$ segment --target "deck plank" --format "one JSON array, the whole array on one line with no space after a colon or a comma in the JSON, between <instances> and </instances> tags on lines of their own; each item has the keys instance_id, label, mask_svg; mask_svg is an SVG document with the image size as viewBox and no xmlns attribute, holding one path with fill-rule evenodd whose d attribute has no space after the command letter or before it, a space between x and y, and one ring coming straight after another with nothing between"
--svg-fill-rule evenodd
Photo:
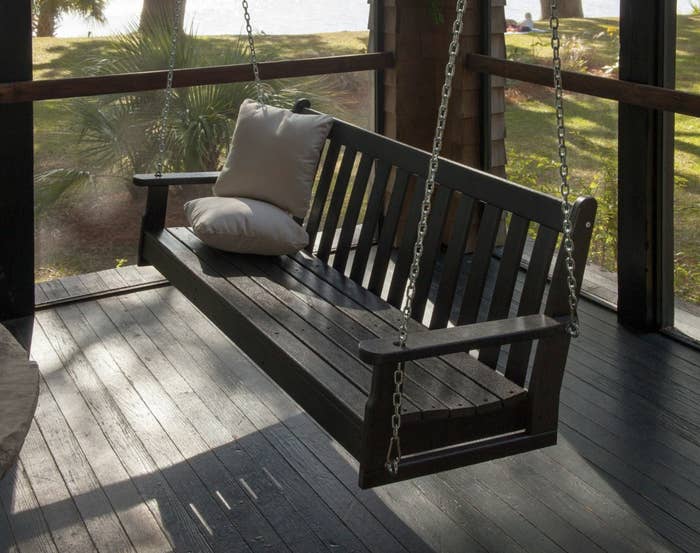
<instances>
[{"instance_id":1,"label":"deck plank","mask_svg":"<svg viewBox=\"0 0 700 553\"><path fill-rule=\"evenodd\" d=\"M700 467L696 461L700 456L700 447L676 434L659 428L649 413L630 409L620 410L614 399L581 380L571 381L577 377L568 374L565 379L563 404L574 411L576 415L586 417L605 428L622 440L643 444L648 456L700 484ZM636 425L641 431L636 434L630 434L629 425Z\"/></svg>"},{"instance_id":2,"label":"deck plank","mask_svg":"<svg viewBox=\"0 0 700 553\"><path fill-rule=\"evenodd\" d=\"M134 430L126 422L90 368L85 357L52 311L53 319L48 325L43 313L38 316L42 330L45 324L52 339L66 345L59 350L60 361L49 358L39 361L40 368L47 371L45 377L53 394L58 397L64 413L81 432L76 434L76 438L82 438L82 447L89 451L94 451L95 464L112 447L143 498L150 499L146 504L158 518L178 550L211 550L193 519L184 506L194 495L190 489L181 494L182 503L178 500ZM182 471L171 470L173 487L176 491L180 482L187 482ZM77 502L92 498L89 488L85 494L73 494ZM133 497L125 506L130 508L141 501ZM128 488L129 481L123 480L115 485ZM68 470L71 466L71 456L62 465ZM83 518L88 522L91 514L89 510ZM101 434L108 440L108 446L102 441ZM94 438L96 445L90 445Z\"/></svg>"},{"instance_id":3,"label":"deck plank","mask_svg":"<svg viewBox=\"0 0 700 553\"><path fill-rule=\"evenodd\" d=\"M205 399L218 405L217 414L221 422L240 436L239 443L253 458L264 461L265 473L273 484L281 482L283 494L301 514L302 521L296 525L301 529L307 528L325 543L340 543L350 550L363 550L354 536L347 531L340 517L323 504L308 482L304 481L293 469L271 446L266 436L273 425L280 423L269 415L269 410L235 375L242 370L240 366L251 362L238 352L223 360L211 354L209 342L201 339L188 321L181 320L179 314L174 312L163 298L173 290L144 292L138 295L145 306L176 339L187 353L188 364L183 367L183 375ZM144 321L148 316L142 312L134 313ZM255 426L255 420L261 416L265 422ZM228 340L219 333L219 340Z\"/></svg>"},{"instance_id":4,"label":"deck plank","mask_svg":"<svg viewBox=\"0 0 700 553\"><path fill-rule=\"evenodd\" d=\"M99 382L98 387L119 412L122 424L127 424L138 436L161 470L176 467L182 475L169 480L173 486L175 481L181 484L181 501L186 502L203 528L205 536L215 550L249 552L250 548L226 515L223 509L206 486L206 473L189 463L147 405L142 400L130 381L122 373L106 347L90 327L88 322L77 306L73 305L55 309L69 334L64 338L81 350Z\"/></svg>"},{"instance_id":5,"label":"deck plank","mask_svg":"<svg viewBox=\"0 0 700 553\"><path fill-rule=\"evenodd\" d=\"M250 364L241 367L241 376L255 388L258 395L269 405L273 406L279 420L318 460L324 465L324 480L337 477L344 486L329 487L322 497L331 504L337 504L339 497L346 501L352 501L347 494L351 494L363 505L410 551L432 551L425 536L442 529L449 538L446 543L461 544L465 549L444 547L446 551L472 551L467 544L477 547L466 533L444 515L431 511L432 505L412 483L403 483L392 486L393 493L389 496L386 489L377 491L361 490L357 488L357 463L341 448L330 440L308 416L261 372ZM157 292L189 322L197 321L193 328L222 361L239 354L236 348L180 294L162 290ZM264 410L255 410L256 424L265 428L273 423ZM414 510L429 514L424 522L417 516L415 525L409 528L403 522L406 517L415 517ZM299 460L302 466L309 465L313 458L306 455ZM364 521L356 527L367 532L377 524L368 527ZM346 513L362 512L355 506ZM308 482L316 487L319 481L315 479ZM354 520L349 518L348 523L354 525ZM384 551L375 546L374 551ZM431 536L439 541L439 536Z\"/></svg>"},{"instance_id":6,"label":"deck plank","mask_svg":"<svg viewBox=\"0 0 700 553\"><path fill-rule=\"evenodd\" d=\"M144 345L136 340L142 336L137 333L128 342L101 307L114 302L104 302L81 304L79 309L94 331L98 335L125 377L131 382L134 389L141 397L147 397L150 410L182 454L200 476L212 495L225 497L225 513L252 551L263 551L271 549L286 550L274 530L263 517L241 481L244 476L235 469L250 466L252 460L240 458L235 447L227 447L230 437L222 426L211 425L216 419L201 401L195 402L189 401L196 397L191 391L185 390L173 399L165 390L176 390L180 382L172 378L174 370L166 364L158 363L157 351L153 346L147 354L149 367L138 357L136 350ZM188 420L182 412L188 408L199 415L195 421ZM204 440L203 434L211 437L211 441ZM157 380L153 372L164 378Z\"/></svg>"},{"instance_id":7,"label":"deck plank","mask_svg":"<svg viewBox=\"0 0 700 553\"><path fill-rule=\"evenodd\" d=\"M18 553L19 550L14 538L8 517L5 511L1 500L0 503L0 550L4 553Z\"/></svg>"},{"instance_id":8,"label":"deck plank","mask_svg":"<svg viewBox=\"0 0 700 553\"><path fill-rule=\"evenodd\" d=\"M124 550L155 551L154 542L180 551L248 550L421 552L557 553L583 551L679 553L700 551L700 354L661 335L635 334L618 326L614 314L584 300L580 303L584 337L572 344L561 400L560 444L545 450L369 491L357 489L357 463L183 296L169 287L40 311L33 347L44 377L37 419L16 468L0 485L0 551L109 551L106 536L120 536ZM392 332L395 313L372 314L346 298L329 307L328 298L339 300L337 289L319 273L313 283L304 282L292 264L261 267L260 285L301 316L322 316L352 337ZM137 269L111 270L40 286L38 297L65 299L70 296L125 288L129 282L149 281L155 273ZM196 505L206 521L218 510L227 530L241 537L232 544L209 534L189 505ZM218 491L236 514L235 522L214 492ZM130 518L132 509L145 515L143 521ZM345 335L338 333L328 337L340 344ZM291 295L281 290L291 282Z\"/></svg>"},{"instance_id":9,"label":"deck plank","mask_svg":"<svg viewBox=\"0 0 700 553\"><path fill-rule=\"evenodd\" d=\"M254 459L245 453L237 443L239 437L231 429L220 422L215 413L223 409L230 409L231 405L221 405L210 395L206 396L207 404L197 395L197 391L202 392L201 385L193 389L182 374L192 371L194 361L173 335L150 313L145 305L123 298L121 302L117 298L100 301L101 306L127 339L138 356L144 361L148 360L149 369L198 431L209 447L226 466L241 489L223 498L232 509L232 516L241 518L241 527L251 526L246 532L260 526L249 511L259 509L269 522L257 541L261 546L283 551L289 547L295 551L311 551L318 542L306 536L303 523L295 513L294 509L264 476ZM240 492L250 493L252 489L256 497L253 505L248 497L242 497ZM269 531L279 535L277 539Z\"/></svg>"},{"instance_id":10,"label":"deck plank","mask_svg":"<svg viewBox=\"0 0 700 553\"><path fill-rule=\"evenodd\" d=\"M695 529L700 528L700 512L683 501L672 492L653 480L618 459L572 427L562 422L562 434L583 457L597 466L601 467L609 474L639 494L654 505L669 513L679 522L686 525L688 529ZM693 530L696 535L694 541L696 549L700 544L697 540L697 532Z\"/></svg>"},{"instance_id":11,"label":"deck plank","mask_svg":"<svg viewBox=\"0 0 700 553\"><path fill-rule=\"evenodd\" d=\"M0 482L0 503L9 517L9 522L16 544L16 548L23 553L57 553L57 549L30 484L20 459Z\"/></svg>"},{"instance_id":12,"label":"deck plank","mask_svg":"<svg viewBox=\"0 0 700 553\"><path fill-rule=\"evenodd\" d=\"M486 486L518 513L526 521L536 527L552 541L565 551L572 553L599 553L604 550L595 544L589 536L578 531L558 513L550 508L524 487L504 469L502 463L487 463L476 467L470 471L453 471L444 474L444 479L457 489L470 486L474 479Z\"/></svg>"},{"instance_id":13,"label":"deck plank","mask_svg":"<svg viewBox=\"0 0 700 553\"><path fill-rule=\"evenodd\" d=\"M97 551L96 546L89 534L86 526L55 462L52 454L35 420L28 434L23 447L22 456L24 467L55 543L59 551L75 551L76 553ZM42 404L47 402L44 396ZM44 385L44 395L46 390Z\"/></svg>"},{"instance_id":14,"label":"deck plank","mask_svg":"<svg viewBox=\"0 0 700 553\"><path fill-rule=\"evenodd\" d=\"M36 329L32 351L36 358L43 376L40 400L36 414L36 420L59 466L63 468L63 477L69 490L98 549L103 549L111 544L117 547L133 550L132 542L152 551L170 545L151 513L141 503L138 492L129 480L119 460L95 423L92 415L73 386L68 371L63 371L62 361L73 356L59 343L61 337L49 317L43 317ZM75 358L70 363L81 364L81 358ZM61 408L57 402L54 397L60 398ZM59 361L62 352L66 356ZM53 349L60 349L58 354Z\"/></svg>"}]
</instances>

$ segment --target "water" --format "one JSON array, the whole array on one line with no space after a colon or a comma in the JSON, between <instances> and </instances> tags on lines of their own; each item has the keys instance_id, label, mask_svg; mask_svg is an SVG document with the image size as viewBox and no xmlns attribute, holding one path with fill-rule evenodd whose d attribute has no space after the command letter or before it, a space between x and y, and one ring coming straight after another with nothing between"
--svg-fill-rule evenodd
<instances>
[{"instance_id":1,"label":"water","mask_svg":"<svg viewBox=\"0 0 700 553\"><path fill-rule=\"evenodd\" d=\"M250 0L252 16L256 30L269 34L297 34L326 32L367 30L368 8L367 0ZM193 24L199 35L209 35L241 33L243 17L239 0L187 0L186 25ZM94 35L106 35L125 30L129 25L137 22L142 4L141 0L110 0L106 11L107 25L98 25L73 16L65 17L58 30L58 36L68 37ZM598 17L615 16L619 15L619 0L584 0L583 5L585 17ZM540 14L540 0L511 0L506 8L506 17L520 21L528 10L537 19ZM690 0L678 0L679 13L691 13Z\"/></svg>"}]
</instances>

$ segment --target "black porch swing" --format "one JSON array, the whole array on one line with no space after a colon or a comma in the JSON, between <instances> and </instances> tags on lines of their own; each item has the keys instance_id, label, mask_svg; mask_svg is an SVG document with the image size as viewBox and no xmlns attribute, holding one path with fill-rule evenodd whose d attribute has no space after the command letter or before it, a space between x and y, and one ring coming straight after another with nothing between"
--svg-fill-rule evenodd
<instances>
[{"instance_id":1,"label":"black porch swing","mask_svg":"<svg viewBox=\"0 0 700 553\"><path fill-rule=\"evenodd\" d=\"M205 246L188 228L164 228L169 185L214 184L217 173L162 174L162 161L155 175L136 175L134 183L149 188L139 254L139 264L153 264L360 462L359 486L367 488L520 453L556 443L559 396L570 339L578 334L577 297L586 262L596 209L594 198L569 199L556 0L552 0L552 32L562 199L557 199L440 157L466 0L458 0L432 154L334 119L310 210L303 223L311 241L306 251L291 256L267 257L224 253ZM479 230L465 283L460 278L472 216L480 216ZM243 0L259 103L265 103L246 4ZM171 96L178 25L174 27L162 133ZM524 248L531 228L537 232L526 275L519 280ZM506 218L508 226L500 259L493 256L497 236ZM306 100L295 104L295 113L315 113ZM422 325L430 299L433 307L428 328ZM447 234L444 223L451 211L456 222ZM549 287L550 264L557 255ZM405 231L399 230L406 214Z\"/></svg>"}]
</instances>

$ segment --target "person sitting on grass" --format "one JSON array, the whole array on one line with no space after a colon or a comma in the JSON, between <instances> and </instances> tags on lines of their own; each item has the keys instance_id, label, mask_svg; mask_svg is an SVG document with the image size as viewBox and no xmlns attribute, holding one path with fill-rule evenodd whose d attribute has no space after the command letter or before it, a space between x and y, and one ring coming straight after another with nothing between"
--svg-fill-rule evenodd
<instances>
[{"instance_id":1,"label":"person sitting on grass","mask_svg":"<svg viewBox=\"0 0 700 553\"><path fill-rule=\"evenodd\" d=\"M511 32L530 32L534 30L534 23L530 12L525 13L525 18L522 22L518 23L514 20L510 19L506 20L506 31Z\"/></svg>"},{"instance_id":2,"label":"person sitting on grass","mask_svg":"<svg viewBox=\"0 0 700 553\"><path fill-rule=\"evenodd\" d=\"M525 15L525 19L521 22L520 22L518 26L517 31L522 32L531 32L534 28L534 24L531 13L527 12Z\"/></svg>"}]
</instances>

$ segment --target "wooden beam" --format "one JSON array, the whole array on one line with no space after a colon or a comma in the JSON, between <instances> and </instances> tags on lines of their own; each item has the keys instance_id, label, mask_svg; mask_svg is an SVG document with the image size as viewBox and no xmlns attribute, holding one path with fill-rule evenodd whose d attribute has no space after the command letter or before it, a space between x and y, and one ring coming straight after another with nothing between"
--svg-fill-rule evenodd
<instances>
[{"instance_id":1,"label":"wooden beam","mask_svg":"<svg viewBox=\"0 0 700 553\"><path fill-rule=\"evenodd\" d=\"M13 105L0 105L0 182L3 190L0 196L0 269L0 322L12 319L24 319L30 321L34 311L34 206L33 183L33 111L31 103L18 103ZM0 56L0 83L16 81L29 81L32 77L32 49L31 0L15 0L10 2L0 2L0 49L5 55Z\"/></svg>"},{"instance_id":2,"label":"wooden beam","mask_svg":"<svg viewBox=\"0 0 700 553\"><path fill-rule=\"evenodd\" d=\"M596 76L563 70L563 83L566 90L601 98L605 98L650 109L673 112L693 116L700 117L700 95L642 83ZM551 87L553 83L553 73L551 67L511 61L478 54L470 54L466 61L467 68L476 72L481 72L530 83Z\"/></svg>"},{"instance_id":3,"label":"wooden beam","mask_svg":"<svg viewBox=\"0 0 700 553\"><path fill-rule=\"evenodd\" d=\"M384 82L385 74L384 67L375 71L372 76L372 87L374 98L372 108L374 111L373 117L374 127L374 131L380 134L384 134L384 107L385 103L384 94ZM372 16L370 32L371 42L369 45L371 52L385 52L384 35L384 0L375 0L369 4Z\"/></svg>"},{"instance_id":4,"label":"wooden beam","mask_svg":"<svg viewBox=\"0 0 700 553\"><path fill-rule=\"evenodd\" d=\"M637 104L621 103L619 107L618 266L618 316L621 323L641 330L655 330L673 325L673 253L674 113L657 111L658 105L651 101ZM661 91L666 87L675 87L676 0L621 0L620 53L620 78Z\"/></svg>"},{"instance_id":5,"label":"wooden beam","mask_svg":"<svg viewBox=\"0 0 700 553\"><path fill-rule=\"evenodd\" d=\"M482 72L480 86L480 144L481 164L480 168L485 171L490 171L492 164L492 98L491 94L492 90L492 79L490 74ZM480 0L479 6L480 24L479 49L483 55L491 56L491 28L492 24L491 9L492 0Z\"/></svg>"},{"instance_id":6,"label":"wooden beam","mask_svg":"<svg viewBox=\"0 0 700 553\"><path fill-rule=\"evenodd\" d=\"M167 70L109 75L102 76L31 81L25 78L18 78L0 85L0 104L8 104L65 98L92 96L106 94L131 93L163 89L166 83ZM394 61L393 54L389 52L363 54L267 62L260 63L260 72L263 80L384 69L393 66ZM173 84L176 88L193 86L253 81L254 77L251 64L231 65L181 69L175 71Z\"/></svg>"}]
</instances>

